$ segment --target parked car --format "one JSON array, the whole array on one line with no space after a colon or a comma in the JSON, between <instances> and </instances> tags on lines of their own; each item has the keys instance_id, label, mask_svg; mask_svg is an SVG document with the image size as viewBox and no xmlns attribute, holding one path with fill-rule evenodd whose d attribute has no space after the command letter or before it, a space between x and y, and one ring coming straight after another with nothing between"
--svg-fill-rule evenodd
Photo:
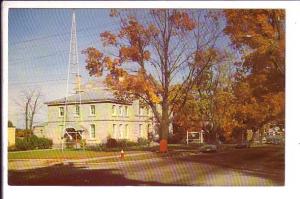
<instances>
[{"instance_id":1,"label":"parked car","mask_svg":"<svg viewBox=\"0 0 300 199\"><path fill-rule=\"evenodd\" d=\"M217 152L217 146L212 144L207 144L205 145L201 147L200 146L200 151L203 152Z\"/></svg>"},{"instance_id":2,"label":"parked car","mask_svg":"<svg viewBox=\"0 0 300 199\"><path fill-rule=\"evenodd\" d=\"M235 148L237 149L250 148L250 143L248 143L244 142L246 143L241 143L236 145Z\"/></svg>"}]
</instances>

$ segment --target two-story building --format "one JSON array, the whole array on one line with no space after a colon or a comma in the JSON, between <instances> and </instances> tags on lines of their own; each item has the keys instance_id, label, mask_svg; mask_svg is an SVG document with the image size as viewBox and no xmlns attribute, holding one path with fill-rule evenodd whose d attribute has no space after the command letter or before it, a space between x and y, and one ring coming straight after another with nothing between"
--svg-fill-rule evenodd
<instances>
[{"instance_id":1,"label":"two-story building","mask_svg":"<svg viewBox=\"0 0 300 199\"><path fill-rule=\"evenodd\" d=\"M104 88L71 95L66 99L64 98L47 102L46 103L48 107L48 121L45 127L45 137L52 139L55 145L60 144L65 129L72 128L85 131L85 137L87 144L105 143L108 137L111 137L117 139L126 139L136 141L139 137L146 138L148 137L148 133L154 133L156 128L153 116L152 110L140 104L138 100L134 101L130 103L119 100L115 97L111 90Z\"/></svg>"}]
</instances>

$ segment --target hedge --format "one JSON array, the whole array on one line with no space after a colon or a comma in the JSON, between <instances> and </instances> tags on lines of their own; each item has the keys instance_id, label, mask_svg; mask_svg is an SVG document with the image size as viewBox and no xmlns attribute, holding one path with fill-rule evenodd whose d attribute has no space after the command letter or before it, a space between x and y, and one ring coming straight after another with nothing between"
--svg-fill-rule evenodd
<instances>
[{"instance_id":1,"label":"hedge","mask_svg":"<svg viewBox=\"0 0 300 199\"><path fill-rule=\"evenodd\" d=\"M53 144L52 140L45 138L40 138L34 135L33 135L26 137L22 139L21 138L17 138L16 141L16 145L15 145L17 150L25 150L42 149L47 149L51 148Z\"/></svg>"}]
</instances>

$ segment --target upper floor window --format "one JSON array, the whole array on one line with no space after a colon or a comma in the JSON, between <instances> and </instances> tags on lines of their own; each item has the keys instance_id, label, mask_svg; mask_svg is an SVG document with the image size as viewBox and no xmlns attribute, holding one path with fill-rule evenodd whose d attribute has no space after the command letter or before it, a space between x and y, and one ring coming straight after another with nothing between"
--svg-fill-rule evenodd
<instances>
[{"instance_id":1,"label":"upper floor window","mask_svg":"<svg viewBox=\"0 0 300 199\"><path fill-rule=\"evenodd\" d=\"M90 108L90 113L91 115L95 115L95 105L91 105Z\"/></svg>"},{"instance_id":2,"label":"upper floor window","mask_svg":"<svg viewBox=\"0 0 300 199\"><path fill-rule=\"evenodd\" d=\"M112 128L113 132L112 133L114 138L115 138L117 137L116 132L116 124L113 124L113 130Z\"/></svg>"},{"instance_id":3,"label":"upper floor window","mask_svg":"<svg viewBox=\"0 0 300 199\"><path fill-rule=\"evenodd\" d=\"M143 107L140 106L139 109L139 115L143 115Z\"/></svg>"},{"instance_id":4,"label":"upper floor window","mask_svg":"<svg viewBox=\"0 0 300 199\"><path fill-rule=\"evenodd\" d=\"M147 115L150 116L151 116L151 110L148 106L147 108Z\"/></svg>"},{"instance_id":5,"label":"upper floor window","mask_svg":"<svg viewBox=\"0 0 300 199\"><path fill-rule=\"evenodd\" d=\"M77 105L75 107L75 115L79 116L80 114L80 107L81 106Z\"/></svg>"},{"instance_id":6,"label":"upper floor window","mask_svg":"<svg viewBox=\"0 0 300 199\"><path fill-rule=\"evenodd\" d=\"M122 109L122 106L119 106L119 114L121 117L123 113Z\"/></svg>"},{"instance_id":7,"label":"upper floor window","mask_svg":"<svg viewBox=\"0 0 300 199\"><path fill-rule=\"evenodd\" d=\"M125 116L128 116L128 106L125 106Z\"/></svg>"},{"instance_id":8,"label":"upper floor window","mask_svg":"<svg viewBox=\"0 0 300 199\"><path fill-rule=\"evenodd\" d=\"M59 107L59 116L62 117L64 116L64 107Z\"/></svg>"},{"instance_id":9,"label":"upper floor window","mask_svg":"<svg viewBox=\"0 0 300 199\"><path fill-rule=\"evenodd\" d=\"M112 115L116 115L116 106L114 104L112 107Z\"/></svg>"}]
</instances>

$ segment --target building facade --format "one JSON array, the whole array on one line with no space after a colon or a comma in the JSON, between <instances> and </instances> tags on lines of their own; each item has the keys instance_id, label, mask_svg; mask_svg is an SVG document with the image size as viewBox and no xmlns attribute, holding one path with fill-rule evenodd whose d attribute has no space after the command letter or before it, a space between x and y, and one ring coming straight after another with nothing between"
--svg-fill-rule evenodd
<instances>
[{"instance_id":1,"label":"building facade","mask_svg":"<svg viewBox=\"0 0 300 199\"><path fill-rule=\"evenodd\" d=\"M139 138L148 138L149 133L154 133L156 128L153 115L152 110L147 107L140 104L138 100L134 101L131 103L125 103L119 100L117 100L111 91L107 89L99 89L70 96L66 101L65 98L52 101L46 103L48 107L48 121L45 127L45 137L52 139L54 144L59 144L66 128L73 128L77 130L84 130L84 138L88 144L106 143L108 137L119 139L127 139L135 142Z\"/></svg>"}]
</instances>

